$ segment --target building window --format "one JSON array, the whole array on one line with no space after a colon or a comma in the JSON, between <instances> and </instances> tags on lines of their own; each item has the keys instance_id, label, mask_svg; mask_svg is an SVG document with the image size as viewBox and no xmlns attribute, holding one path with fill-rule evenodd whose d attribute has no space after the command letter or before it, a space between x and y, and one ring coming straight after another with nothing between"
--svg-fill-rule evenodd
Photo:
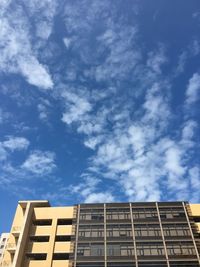
<instances>
[{"instance_id":1,"label":"building window","mask_svg":"<svg viewBox=\"0 0 200 267\"><path fill-rule=\"evenodd\" d=\"M170 207L166 208L159 208L160 214L161 219L172 219L177 218L177 219L181 218L179 219L185 218L185 213L183 207L180 208L176 207Z\"/></svg>"},{"instance_id":2,"label":"building window","mask_svg":"<svg viewBox=\"0 0 200 267\"><path fill-rule=\"evenodd\" d=\"M50 219L43 219L41 220L35 220L33 221L33 225L38 226L45 226L52 225L52 220Z\"/></svg>"},{"instance_id":3,"label":"building window","mask_svg":"<svg viewBox=\"0 0 200 267\"><path fill-rule=\"evenodd\" d=\"M80 212L80 220L88 220L99 221L103 221L104 217L104 210L102 209L96 209L92 210L93 209L89 210L84 210Z\"/></svg>"},{"instance_id":4,"label":"building window","mask_svg":"<svg viewBox=\"0 0 200 267\"><path fill-rule=\"evenodd\" d=\"M190 242L178 242L180 243L167 244L167 250L169 255L196 255L196 254L193 244Z\"/></svg>"},{"instance_id":5,"label":"building window","mask_svg":"<svg viewBox=\"0 0 200 267\"><path fill-rule=\"evenodd\" d=\"M139 236L146 237L156 237L161 236L160 226L159 225L147 224L144 225L140 224L136 224L135 227L135 233L136 237L141 237Z\"/></svg>"},{"instance_id":6,"label":"building window","mask_svg":"<svg viewBox=\"0 0 200 267\"><path fill-rule=\"evenodd\" d=\"M108 225L107 228L107 237L128 237L132 236L132 229L130 224L119 224L115 225L116 224L112 225Z\"/></svg>"},{"instance_id":7,"label":"building window","mask_svg":"<svg viewBox=\"0 0 200 267\"><path fill-rule=\"evenodd\" d=\"M107 221L108 220L130 220L130 209L123 209L117 208L119 209L115 208L117 209L112 208L114 209L107 209L106 214Z\"/></svg>"},{"instance_id":8,"label":"building window","mask_svg":"<svg viewBox=\"0 0 200 267\"><path fill-rule=\"evenodd\" d=\"M77 255L80 256L90 256L90 248L89 244L80 244L82 245L78 245L77 251Z\"/></svg>"},{"instance_id":9,"label":"building window","mask_svg":"<svg viewBox=\"0 0 200 267\"><path fill-rule=\"evenodd\" d=\"M90 225L86 226L80 226L79 231L79 237L94 238L100 238L104 236L104 230L103 225L101 226Z\"/></svg>"},{"instance_id":10,"label":"building window","mask_svg":"<svg viewBox=\"0 0 200 267\"><path fill-rule=\"evenodd\" d=\"M99 245L101 244L97 245L91 245L91 256L103 256L104 254L104 245Z\"/></svg>"},{"instance_id":11,"label":"building window","mask_svg":"<svg viewBox=\"0 0 200 267\"><path fill-rule=\"evenodd\" d=\"M140 256L155 256L160 255L160 256L164 255L164 248L162 244L163 243L155 243L157 242L153 243L153 241L151 244L149 243L138 244L137 247L137 255Z\"/></svg>"},{"instance_id":12,"label":"building window","mask_svg":"<svg viewBox=\"0 0 200 267\"><path fill-rule=\"evenodd\" d=\"M71 236L63 235L58 235L55 237L55 241L58 242L60 242L71 241Z\"/></svg>"},{"instance_id":13,"label":"building window","mask_svg":"<svg viewBox=\"0 0 200 267\"><path fill-rule=\"evenodd\" d=\"M47 254L43 253L27 253L26 256L28 259L33 260L40 260L38 261L42 260L46 260Z\"/></svg>"},{"instance_id":14,"label":"building window","mask_svg":"<svg viewBox=\"0 0 200 267\"><path fill-rule=\"evenodd\" d=\"M171 237L178 236L190 236L190 232L188 226L189 225L170 224L168 225L164 225L163 227L163 231L165 236L173 236Z\"/></svg>"},{"instance_id":15,"label":"building window","mask_svg":"<svg viewBox=\"0 0 200 267\"><path fill-rule=\"evenodd\" d=\"M121 256L129 256L134 255L134 250L133 245L122 245L120 246Z\"/></svg>"},{"instance_id":16,"label":"building window","mask_svg":"<svg viewBox=\"0 0 200 267\"><path fill-rule=\"evenodd\" d=\"M72 219L58 219L57 224L58 225L72 225Z\"/></svg>"},{"instance_id":17,"label":"building window","mask_svg":"<svg viewBox=\"0 0 200 267\"><path fill-rule=\"evenodd\" d=\"M49 240L49 236L30 236L30 241L37 242L48 242Z\"/></svg>"},{"instance_id":18,"label":"building window","mask_svg":"<svg viewBox=\"0 0 200 267\"><path fill-rule=\"evenodd\" d=\"M110 256L120 256L120 244L108 244L107 247L107 255Z\"/></svg>"},{"instance_id":19,"label":"building window","mask_svg":"<svg viewBox=\"0 0 200 267\"><path fill-rule=\"evenodd\" d=\"M68 260L69 258L69 254L67 253L54 253L53 256L53 260Z\"/></svg>"},{"instance_id":20,"label":"building window","mask_svg":"<svg viewBox=\"0 0 200 267\"><path fill-rule=\"evenodd\" d=\"M93 220L102 221L104 218L103 214L94 214L91 216L91 220Z\"/></svg>"}]
</instances>

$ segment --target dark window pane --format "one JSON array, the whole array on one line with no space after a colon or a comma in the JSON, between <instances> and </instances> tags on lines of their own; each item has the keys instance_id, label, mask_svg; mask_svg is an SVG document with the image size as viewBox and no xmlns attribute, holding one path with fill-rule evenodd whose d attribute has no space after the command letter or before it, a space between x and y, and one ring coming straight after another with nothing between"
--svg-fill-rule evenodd
<instances>
[{"instance_id":1,"label":"dark window pane","mask_svg":"<svg viewBox=\"0 0 200 267\"><path fill-rule=\"evenodd\" d=\"M72 219L58 219L57 224L58 225L72 225Z\"/></svg>"},{"instance_id":2,"label":"dark window pane","mask_svg":"<svg viewBox=\"0 0 200 267\"><path fill-rule=\"evenodd\" d=\"M55 241L59 242L59 241L63 242L61 241L71 241L71 236L63 235L59 235L61 236L56 236L55 239Z\"/></svg>"},{"instance_id":3,"label":"dark window pane","mask_svg":"<svg viewBox=\"0 0 200 267\"><path fill-rule=\"evenodd\" d=\"M26 256L28 259L33 260L46 260L47 254L43 253L27 253Z\"/></svg>"},{"instance_id":4,"label":"dark window pane","mask_svg":"<svg viewBox=\"0 0 200 267\"><path fill-rule=\"evenodd\" d=\"M45 219L41 220L35 220L33 221L33 225L40 226L44 226L51 225L52 224L52 220L50 219Z\"/></svg>"},{"instance_id":5,"label":"dark window pane","mask_svg":"<svg viewBox=\"0 0 200 267\"><path fill-rule=\"evenodd\" d=\"M53 260L68 260L69 258L69 254L67 253L54 253L53 256Z\"/></svg>"},{"instance_id":6,"label":"dark window pane","mask_svg":"<svg viewBox=\"0 0 200 267\"><path fill-rule=\"evenodd\" d=\"M30 236L30 240L34 242L48 242L49 240L49 236Z\"/></svg>"}]
</instances>

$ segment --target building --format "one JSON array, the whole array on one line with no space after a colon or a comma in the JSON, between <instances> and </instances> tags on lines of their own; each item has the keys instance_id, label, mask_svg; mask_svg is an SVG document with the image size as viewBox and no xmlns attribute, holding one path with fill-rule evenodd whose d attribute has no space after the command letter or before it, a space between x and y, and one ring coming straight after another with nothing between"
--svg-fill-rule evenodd
<instances>
[{"instance_id":1,"label":"building","mask_svg":"<svg viewBox=\"0 0 200 267\"><path fill-rule=\"evenodd\" d=\"M20 201L18 204L3 259L2 266L23 267L200 267L200 261L199 253L200 247L200 204L190 204L186 202L158 202L136 203L83 204L70 207L51 207L48 201Z\"/></svg>"},{"instance_id":2,"label":"building","mask_svg":"<svg viewBox=\"0 0 200 267\"><path fill-rule=\"evenodd\" d=\"M9 234L10 233L2 233L0 239L0 264L1 264L3 257L4 251L6 247Z\"/></svg>"}]
</instances>

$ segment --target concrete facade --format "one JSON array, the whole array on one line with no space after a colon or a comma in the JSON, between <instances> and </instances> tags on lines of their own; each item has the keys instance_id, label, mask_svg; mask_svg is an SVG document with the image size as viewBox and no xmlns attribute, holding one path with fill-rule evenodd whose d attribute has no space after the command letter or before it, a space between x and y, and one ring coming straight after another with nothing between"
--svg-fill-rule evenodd
<instances>
[{"instance_id":1,"label":"concrete facade","mask_svg":"<svg viewBox=\"0 0 200 267\"><path fill-rule=\"evenodd\" d=\"M83 204L70 207L51 207L48 201L19 201L13 221L7 244L2 261L0 266L19 267L136 267L196 267L200 266L199 250L200 248L200 204L189 204L185 202L173 202L125 203L91 204Z\"/></svg>"},{"instance_id":2,"label":"concrete facade","mask_svg":"<svg viewBox=\"0 0 200 267\"><path fill-rule=\"evenodd\" d=\"M9 235L9 233L2 233L0 239L0 265L1 263L3 258L4 252L6 248L7 242Z\"/></svg>"}]
</instances>

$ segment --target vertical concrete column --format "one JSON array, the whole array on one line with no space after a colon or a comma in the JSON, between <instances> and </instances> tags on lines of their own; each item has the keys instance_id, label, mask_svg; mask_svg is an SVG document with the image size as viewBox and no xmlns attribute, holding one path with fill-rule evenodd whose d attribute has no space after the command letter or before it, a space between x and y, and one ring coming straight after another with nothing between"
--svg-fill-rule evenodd
<instances>
[{"instance_id":1,"label":"vertical concrete column","mask_svg":"<svg viewBox=\"0 0 200 267\"><path fill-rule=\"evenodd\" d=\"M135 261L135 266L138 267L137 251L136 242L135 236L135 232L133 218L132 207L132 203L129 203L130 207L130 215L131 219L132 233L133 243L134 247Z\"/></svg>"},{"instance_id":2,"label":"vertical concrete column","mask_svg":"<svg viewBox=\"0 0 200 267\"><path fill-rule=\"evenodd\" d=\"M106 204L104 204L104 267L107 267L107 237L106 222Z\"/></svg>"},{"instance_id":3,"label":"vertical concrete column","mask_svg":"<svg viewBox=\"0 0 200 267\"><path fill-rule=\"evenodd\" d=\"M158 217L159 222L160 226L161 232L163 243L165 254L167 262L167 266L170 267L168 256L167 249L166 245L165 240L163 229L160 215L158 203L156 201L156 206Z\"/></svg>"},{"instance_id":4,"label":"vertical concrete column","mask_svg":"<svg viewBox=\"0 0 200 267\"><path fill-rule=\"evenodd\" d=\"M80 205L78 205L77 210L77 218L76 233L75 243L74 252L74 267L76 267L77 255L78 240L79 231L79 227L80 213Z\"/></svg>"},{"instance_id":5,"label":"vertical concrete column","mask_svg":"<svg viewBox=\"0 0 200 267\"><path fill-rule=\"evenodd\" d=\"M198 261L199 261L199 266L200 264L200 259L196 243L194 237L190 222L186 207L186 205L183 201L182 203L185 214L188 224L190 231L191 236L193 241L194 246Z\"/></svg>"},{"instance_id":6,"label":"vertical concrete column","mask_svg":"<svg viewBox=\"0 0 200 267\"><path fill-rule=\"evenodd\" d=\"M29 233L29 228L32 217L33 207L32 203L28 202L27 202L26 206L26 210L25 211L23 223L18 240L18 242L16 250L14 257L12 266L15 267L20 267L22 266L22 262L24 257L24 253L26 245L27 237Z\"/></svg>"},{"instance_id":7,"label":"vertical concrete column","mask_svg":"<svg viewBox=\"0 0 200 267\"><path fill-rule=\"evenodd\" d=\"M49 240L49 245L47 253L46 266L47 267L51 267L53 264L53 256L55 244L55 239L57 228L57 218L53 218L55 219L52 219L52 225L51 234Z\"/></svg>"}]
</instances>

